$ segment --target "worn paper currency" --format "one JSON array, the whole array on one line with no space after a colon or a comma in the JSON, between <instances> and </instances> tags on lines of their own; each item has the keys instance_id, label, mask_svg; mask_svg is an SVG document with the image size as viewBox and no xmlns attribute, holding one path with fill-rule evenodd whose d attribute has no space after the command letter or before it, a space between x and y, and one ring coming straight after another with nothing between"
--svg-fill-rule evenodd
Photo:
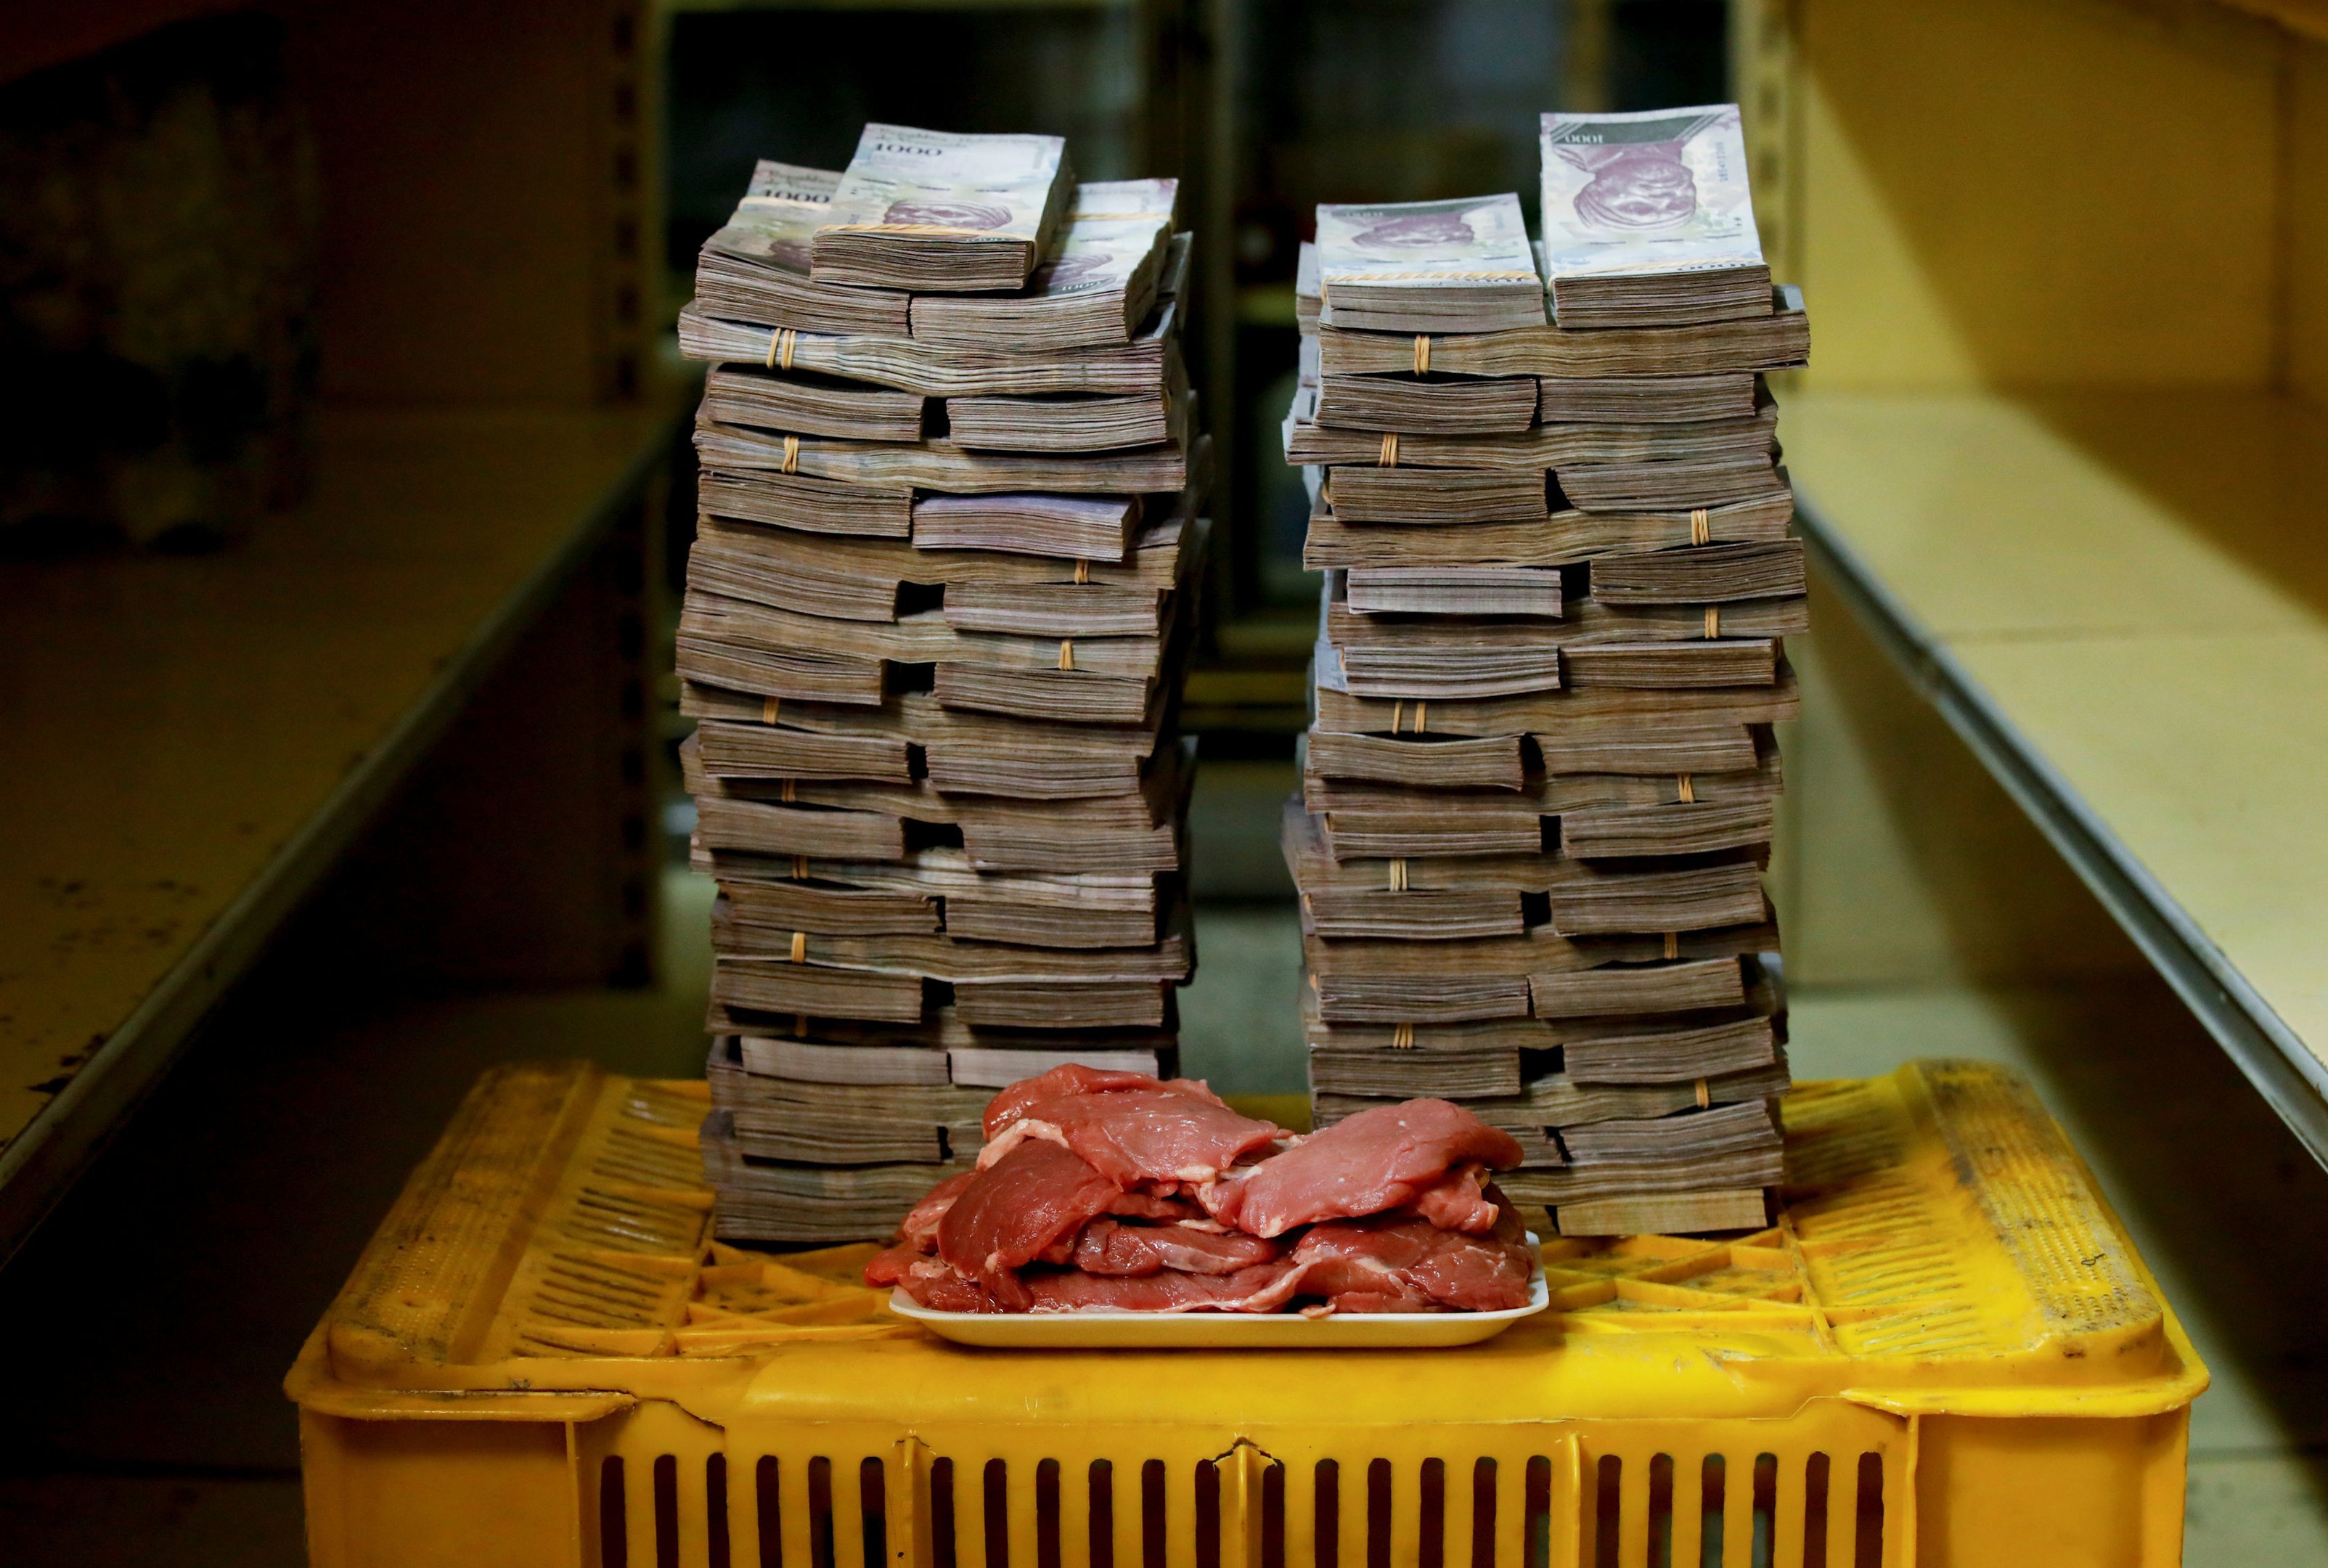
<instances>
[{"instance_id":1,"label":"worn paper currency","mask_svg":"<svg viewBox=\"0 0 2328 1568\"><path fill-rule=\"evenodd\" d=\"M1178 180L1167 177L1078 183L1068 216L1073 222L1138 219L1172 221L1177 214Z\"/></svg>"},{"instance_id":2,"label":"worn paper currency","mask_svg":"<svg viewBox=\"0 0 2328 1568\"><path fill-rule=\"evenodd\" d=\"M771 160L759 160L756 166L746 192L726 224L709 240L712 248L731 256L765 262L805 274L810 268L810 241L816 228L828 221L831 201L841 177L838 172L792 165Z\"/></svg>"},{"instance_id":3,"label":"worn paper currency","mask_svg":"<svg viewBox=\"0 0 2328 1568\"><path fill-rule=\"evenodd\" d=\"M757 160L740 209L805 207L821 210L828 209L841 176L839 172L784 164L774 160Z\"/></svg>"},{"instance_id":4,"label":"worn paper currency","mask_svg":"<svg viewBox=\"0 0 2328 1568\"><path fill-rule=\"evenodd\" d=\"M1758 264L1763 259L1752 209L1740 113L1733 104L1639 113L1607 114L1545 113L1540 122L1542 218L1546 262L1553 278L1586 274L1724 268Z\"/></svg>"},{"instance_id":5,"label":"worn paper currency","mask_svg":"<svg viewBox=\"0 0 2328 1568\"><path fill-rule=\"evenodd\" d=\"M856 151L838 183L825 221L828 226L925 226L933 230L1031 242L1039 239L1046 210L1065 155L1065 143L1058 137L1027 135L972 136L873 123L865 127Z\"/></svg>"},{"instance_id":6,"label":"worn paper currency","mask_svg":"<svg viewBox=\"0 0 2328 1568\"><path fill-rule=\"evenodd\" d=\"M1030 280L1031 292L1051 297L1122 290L1168 237L1177 202L1177 181L1169 178L1083 183L1076 187L1075 202L1056 255L1037 268Z\"/></svg>"},{"instance_id":7,"label":"worn paper currency","mask_svg":"<svg viewBox=\"0 0 2328 1568\"><path fill-rule=\"evenodd\" d=\"M1532 281L1537 277L1517 196L1505 193L1488 197L1390 204L1320 204L1317 210L1317 258L1319 277L1328 301L1338 284L1454 287L1499 281Z\"/></svg>"}]
</instances>

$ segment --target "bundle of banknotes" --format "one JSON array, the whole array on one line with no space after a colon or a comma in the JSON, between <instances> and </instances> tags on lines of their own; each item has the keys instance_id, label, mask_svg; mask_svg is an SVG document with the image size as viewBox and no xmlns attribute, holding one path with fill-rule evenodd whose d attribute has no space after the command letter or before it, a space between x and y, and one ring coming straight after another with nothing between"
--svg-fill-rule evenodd
<instances>
[{"instance_id":1,"label":"bundle of banknotes","mask_svg":"<svg viewBox=\"0 0 2328 1568\"><path fill-rule=\"evenodd\" d=\"M1194 964L1183 876L1194 750L1177 725L1206 547L1207 447L1179 355L1191 238L1177 230L1173 180L1078 183L1058 137L953 135L873 124L843 172L761 164L729 221L703 246L681 345L710 368L698 419L699 515L676 649L683 709L698 725L681 756L698 810L693 860L717 879L706 1167L718 1190L717 1233L728 1239L812 1242L884 1237L934 1182L977 1154L981 1111L997 1088L1069 1062L1168 1075L1175 1070L1175 992Z\"/></svg>"},{"instance_id":2,"label":"bundle of banknotes","mask_svg":"<svg viewBox=\"0 0 2328 1568\"><path fill-rule=\"evenodd\" d=\"M1282 434L1313 497L1304 560L1324 575L1300 797L1288 804L1282 844L1301 894L1312 1109L1321 1126L1383 1100L1443 1094L1520 1138L1527 1160L1498 1180L1567 1235L1760 1227L1780 1167L1780 1102L1788 1085L1778 929L1762 887L1781 773L1771 726L1797 712L1784 637L1807 630L1804 568L1766 374L1805 362L1809 334L1799 295L1772 284L1753 218L1738 109L1728 105L1646 113L1542 117L1541 238L1529 241L1516 196L1320 209L1300 281L1303 371Z\"/></svg>"}]
</instances>

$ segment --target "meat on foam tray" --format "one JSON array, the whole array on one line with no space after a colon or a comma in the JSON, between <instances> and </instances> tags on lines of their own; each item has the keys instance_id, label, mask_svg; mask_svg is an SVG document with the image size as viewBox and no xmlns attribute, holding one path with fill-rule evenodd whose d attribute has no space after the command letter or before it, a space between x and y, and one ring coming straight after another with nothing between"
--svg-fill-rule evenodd
<instances>
[{"instance_id":1,"label":"meat on foam tray","mask_svg":"<svg viewBox=\"0 0 2328 1568\"><path fill-rule=\"evenodd\" d=\"M1067 1065L1005 1089L988 1106L977 1169L941 1182L904 1220L896 1244L867 1265L868 1283L897 1286L925 1310L961 1312L1051 1312L1086 1310L1324 1313L1510 1310L1526 1302L1532 1260L1517 1215L1488 1175L1521 1162L1517 1141L1446 1100L1419 1099L1372 1108L1306 1138L1235 1112L1201 1083Z\"/></svg>"}]
</instances>

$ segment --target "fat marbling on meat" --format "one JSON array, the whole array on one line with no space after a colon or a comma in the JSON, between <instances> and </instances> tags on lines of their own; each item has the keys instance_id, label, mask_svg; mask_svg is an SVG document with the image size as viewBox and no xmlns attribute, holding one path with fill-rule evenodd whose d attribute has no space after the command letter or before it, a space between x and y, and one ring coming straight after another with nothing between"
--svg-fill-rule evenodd
<instances>
[{"instance_id":1,"label":"fat marbling on meat","mask_svg":"<svg viewBox=\"0 0 2328 1568\"><path fill-rule=\"evenodd\" d=\"M910 1244L922 1252L934 1252L939 1225L953 1202L976 1177L977 1171L960 1172L940 1182L909 1212L900 1225L898 1234L901 1242Z\"/></svg>"},{"instance_id":2,"label":"fat marbling on meat","mask_svg":"<svg viewBox=\"0 0 2328 1568\"><path fill-rule=\"evenodd\" d=\"M990 1100L982 1120L984 1139L993 1141L1012 1122L1019 1119L1033 1103L1069 1094L1103 1093L1119 1090L1170 1088L1225 1105L1202 1081L1186 1079L1160 1080L1149 1074L1093 1067L1069 1062L1003 1088Z\"/></svg>"},{"instance_id":3,"label":"fat marbling on meat","mask_svg":"<svg viewBox=\"0 0 2328 1568\"><path fill-rule=\"evenodd\" d=\"M1167 1270L1199 1274L1225 1274L1277 1258L1281 1249L1275 1242L1236 1233L1194 1229L1183 1225L1127 1225L1111 1217L1099 1217L1086 1225L1071 1255L1074 1265L1091 1274L1124 1277L1143 1276Z\"/></svg>"},{"instance_id":4,"label":"fat marbling on meat","mask_svg":"<svg viewBox=\"0 0 2328 1568\"><path fill-rule=\"evenodd\" d=\"M1325 1296L1335 1311L1506 1310L1527 1304L1533 1263L1517 1214L1493 1187L1488 1190L1498 1211L1493 1230L1483 1237L1439 1227L1414 1215L1389 1214L1317 1224L1295 1244L1291 1259L1304 1272L1300 1294Z\"/></svg>"},{"instance_id":5,"label":"fat marbling on meat","mask_svg":"<svg viewBox=\"0 0 2328 1568\"><path fill-rule=\"evenodd\" d=\"M1292 1148L1198 1189L1198 1197L1214 1216L1257 1236L1277 1236L1299 1225L1333 1219L1356 1217L1422 1203L1431 1210L1486 1228L1495 1218L1458 1191L1442 1191L1452 1172L1472 1163L1500 1169L1518 1166L1524 1152L1511 1134L1483 1123L1465 1109L1443 1099L1417 1099L1370 1108L1297 1142Z\"/></svg>"},{"instance_id":6,"label":"fat marbling on meat","mask_svg":"<svg viewBox=\"0 0 2328 1568\"><path fill-rule=\"evenodd\" d=\"M1271 1122L1246 1117L1230 1108L1201 1083L1182 1079L1161 1082L1144 1075L1094 1070L1068 1065L1008 1089L990 1103L985 1124L989 1141L980 1156L981 1166L990 1165L1027 1141L1047 1141L1065 1146L1126 1190L1146 1182L1166 1188L1210 1180L1239 1160L1291 1135Z\"/></svg>"},{"instance_id":7,"label":"fat marbling on meat","mask_svg":"<svg viewBox=\"0 0 2328 1568\"><path fill-rule=\"evenodd\" d=\"M1282 1259L1244 1267L1227 1274L1196 1274L1169 1269L1143 1276L1103 1276L1075 1270L1029 1276L1028 1282L1037 1312L1111 1310L1159 1312L1216 1311L1268 1313L1282 1310L1302 1286L1302 1270L1289 1261Z\"/></svg>"}]
</instances>

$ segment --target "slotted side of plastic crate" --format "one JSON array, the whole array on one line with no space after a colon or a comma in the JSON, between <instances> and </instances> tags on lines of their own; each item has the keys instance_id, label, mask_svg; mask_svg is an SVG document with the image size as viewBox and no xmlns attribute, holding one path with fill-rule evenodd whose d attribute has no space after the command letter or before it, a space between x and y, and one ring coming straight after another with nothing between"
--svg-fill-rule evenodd
<instances>
[{"instance_id":1,"label":"slotted side of plastic crate","mask_svg":"<svg viewBox=\"0 0 2328 1568\"><path fill-rule=\"evenodd\" d=\"M1915 1561L1915 1422L1826 1400L1789 1420L1758 1423L1604 1422L1493 1432L1394 1431L1349 1434L1329 1445L1288 1434L1231 1442L1146 1432L1065 1446L1005 1432L965 1433L958 1442L821 1432L768 1446L732 1440L661 1406L597 1424L581 1443L586 1520L602 1563L897 1568L1546 1568L1574 1563L1651 1568L1892 1568Z\"/></svg>"},{"instance_id":2,"label":"slotted side of plastic crate","mask_svg":"<svg viewBox=\"0 0 2328 1568\"><path fill-rule=\"evenodd\" d=\"M324 1448L363 1478L337 1498L367 1492L384 1506L355 1510L333 1541L315 1541L318 1563L452 1562L711 1568L804 1563L813 1568L1896 1568L1907 1564L2167 1564L2179 1559L2181 1430L2174 1422L2003 1422L1941 1472L1918 1475L1920 1429L1960 1427L1952 1418L1896 1418L1827 1402L1784 1422L1599 1423L1483 1440L1478 1433L1335 1445L1242 1441L1208 1452L1149 1436L1013 1458L984 1443L798 1441L772 1452L657 1402L571 1429L446 1422L335 1422L328 1438L309 1428L311 1465ZM1945 1539L1918 1519L1919 1498L1935 1494L1957 1525Z\"/></svg>"},{"instance_id":3,"label":"slotted side of plastic crate","mask_svg":"<svg viewBox=\"0 0 2328 1568\"><path fill-rule=\"evenodd\" d=\"M2179 1561L2186 1412L2205 1375L2064 1141L2022 1085L1986 1068L1933 1063L1866 1084L1807 1085L1790 1104L1788 1216L1776 1231L1731 1243L1670 1238L1546 1249L1556 1310L1480 1347L1443 1352L1030 1354L951 1348L819 1291L750 1317L759 1263L705 1266L698 1202L633 1145L670 1148L688 1103L677 1089L527 1068L474 1095L293 1372L305 1447L311 1551L319 1568L473 1563L527 1568L2162 1568Z\"/></svg>"}]
</instances>

